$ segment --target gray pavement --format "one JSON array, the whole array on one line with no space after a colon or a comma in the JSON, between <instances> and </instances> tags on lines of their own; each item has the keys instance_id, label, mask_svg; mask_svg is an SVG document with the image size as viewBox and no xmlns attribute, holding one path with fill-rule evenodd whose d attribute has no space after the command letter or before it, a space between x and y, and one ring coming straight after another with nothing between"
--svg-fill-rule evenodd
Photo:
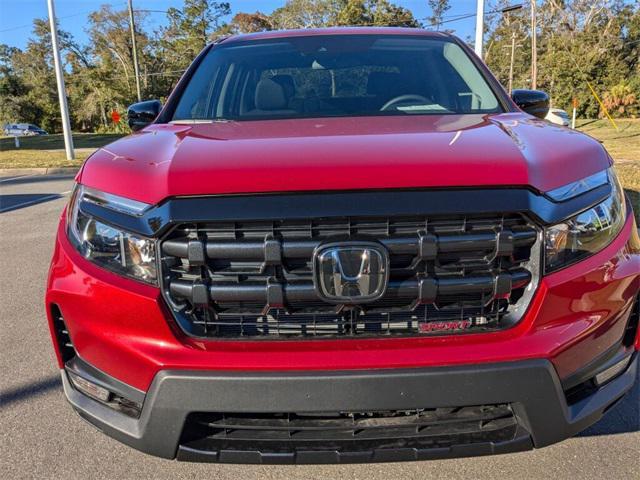
<instances>
[{"instance_id":1,"label":"gray pavement","mask_svg":"<svg viewBox=\"0 0 640 480\"><path fill-rule=\"evenodd\" d=\"M640 479L640 397L638 387L596 425L579 436L542 450L494 457L409 463L333 466L258 466L193 464L157 459L135 451L105 436L81 420L64 401L44 313L43 301L47 270L58 219L72 186L72 177L26 176L10 180L0 178L0 406L0 477L8 479L31 478L90 479L101 478L134 479L188 478L243 479L364 479L368 480L407 479L590 479Z\"/></svg>"}]
</instances>

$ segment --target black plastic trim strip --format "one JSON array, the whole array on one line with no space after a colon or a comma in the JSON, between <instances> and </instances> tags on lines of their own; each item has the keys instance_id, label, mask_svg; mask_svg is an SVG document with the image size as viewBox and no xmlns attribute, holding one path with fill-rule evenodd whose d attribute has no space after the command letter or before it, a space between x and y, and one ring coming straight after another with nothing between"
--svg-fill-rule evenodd
<instances>
[{"instance_id":1,"label":"black plastic trim strip","mask_svg":"<svg viewBox=\"0 0 640 480\"><path fill-rule=\"evenodd\" d=\"M479 189L461 188L418 190L375 190L306 192L178 197L171 198L148 210L141 217L134 217L85 201L81 202L80 207L82 211L123 229L149 237L162 237L174 223L286 219L303 219L325 217L369 216L374 217L425 215L429 216L450 215L521 213L529 216L543 225L551 225L571 217L605 200L611 193L611 185L604 185L566 202L554 202L543 195L526 188L491 188Z\"/></svg>"},{"instance_id":2,"label":"black plastic trim strip","mask_svg":"<svg viewBox=\"0 0 640 480\"><path fill-rule=\"evenodd\" d=\"M65 364L65 370L72 372L120 396L140 404L144 402L145 396L145 392L137 389L110 376L86 362L77 355Z\"/></svg>"},{"instance_id":3,"label":"black plastic trim strip","mask_svg":"<svg viewBox=\"0 0 640 480\"><path fill-rule=\"evenodd\" d=\"M566 391L593 378L599 373L604 371L621 361L626 357L630 357L634 352L634 348L625 348L621 346L621 342L618 342L587 365L572 374L561 381L564 390Z\"/></svg>"},{"instance_id":4,"label":"black plastic trim strip","mask_svg":"<svg viewBox=\"0 0 640 480\"><path fill-rule=\"evenodd\" d=\"M217 451L209 451L192 448L183 445L179 445L176 459L180 461L216 463L271 464L326 464L417 461L464 457L511 453L526 451L533 448L531 437L525 429L519 427L513 440L501 442L484 442L456 445L448 447L432 448L384 448L360 451L316 450L300 450L293 452L289 451L278 453L255 450L249 451L228 449Z\"/></svg>"}]
</instances>

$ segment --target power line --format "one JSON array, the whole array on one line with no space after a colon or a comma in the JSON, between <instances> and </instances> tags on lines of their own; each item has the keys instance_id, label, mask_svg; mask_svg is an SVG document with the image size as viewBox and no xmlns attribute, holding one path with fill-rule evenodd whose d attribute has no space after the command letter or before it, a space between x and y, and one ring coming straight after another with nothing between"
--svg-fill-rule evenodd
<instances>
[{"instance_id":1,"label":"power line","mask_svg":"<svg viewBox=\"0 0 640 480\"><path fill-rule=\"evenodd\" d=\"M441 22L432 23L432 25L439 25L459 21L477 16L475 12L471 13L460 14L442 17L447 20L439 21ZM523 6L523 4L516 4L500 9L498 9L485 12L486 15L508 11L512 8L518 8ZM96 12L96 10L92 10L56 18L58 21L83 15L87 15ZM0 30L1 33L17 30L24 28L29 28L34 25L31 23L12 27L4 30ZM134 12L149 13L170 13L166 10L142 9L135 9ZM124 6L126 3L115 4L114 7ZM429 20L429 17L423 17L418 20Z\"/></svg>"},{"instance_id":2,"label":"power line","mask_svg":"<svg viewBox=\"0 0 640 480\"><path fill-rule=\"evenodd\" d=\"M91 11L86 11L56 18L58 24L60 20L71 18L83 15L87 15L95 12L98 10L89 10ZM33 27L33 23L29 23L31 24L27 24L11 27L7 29L0 30L0 33L3 33L17 30L25 28L29 28ZM116 7L124 5L124 3L113 5Z\"/></svg>"},{"instance_id":3,"label":"power line","mask_svg":"<svg viewBox=\"0 0 640 480\"><path fill-rule=\"evenodd\" d=\"M472 12L468 13L442 17L447 19L439 22L432 23L432 25L439 25L449 23L466 19L476 17L476 12ZM514 10L518 10L524 6L524 4L514 4L502 8L488 11L484 12L484 16L496 13L508 13ZM429 20L431 17L424 17L419 20Z\"/></svg>"}]
</instances>

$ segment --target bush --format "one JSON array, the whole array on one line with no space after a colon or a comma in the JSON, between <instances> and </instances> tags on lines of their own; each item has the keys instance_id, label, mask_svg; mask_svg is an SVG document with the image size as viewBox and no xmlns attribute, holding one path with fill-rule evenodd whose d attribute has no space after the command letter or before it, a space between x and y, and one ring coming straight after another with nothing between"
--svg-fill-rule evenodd
<instances>
[{"instance_id":1,"label":"bush","mask_svg":"<svg viewBox=\"0 0 640 480\"><path fill-rule=\"evenodd\" d=\"M639 101L640 95L633 85L624 81L614 86L603 95L603 103L610 114L615 116L637 118L640 113L640 105ZM599 114L601 118L605 116L602 110Z\"/></svg>"}]
</instances>

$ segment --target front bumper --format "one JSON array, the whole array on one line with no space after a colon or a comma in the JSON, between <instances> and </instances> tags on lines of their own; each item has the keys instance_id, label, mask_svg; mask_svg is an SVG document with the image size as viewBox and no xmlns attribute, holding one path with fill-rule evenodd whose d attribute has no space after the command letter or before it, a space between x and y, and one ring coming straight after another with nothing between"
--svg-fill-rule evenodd
<instances>
[{"instance_id":1,"label":"front bumper","mask_svg":"<svg viewBox=\"0 0 640 480\"><path fill-rule=\"evenodd\" d=\"M548 360L531 360L498 364L392 371L289 373L246 373L162 371L156 376L146 396L140 418L135 419L114 411L75 390L63 369L62 376L66 396L81 416L107 434L137 449L156 456L192 461L247 463L320 463L418 460L506 453L543 447L572 436L595 422L632 387L637 375L637 354L624 372L612 381L581 399L570 404L554 368ZM518 426L505 440L491 441L479 434L467 437L467 443L456 443L456 437L445 437L427 447L416 447L404 438L385 438L381 441L359 442L354 431L354 440L337 449L329 442L297 449L295 437L277 443L275 448L261 436L250 442L251 449L234 447L234 442L225 442L213 448L195 448L189 443L185 423L191 412L232 412L238 414L285 412L357 412L390 411L500 404L509 404ZM115 389L120 387L119 382L102 376L101 383ZM73 369L82 371L82 362Z\"/></svg>"},{"instance_id":2,"label":"front bumper","mask_svg":"<svg viewBox=\"0 0 640 480\"><path fill-rule=\"evenodd\" d=\"M167 458L229 462L276 463L308 463L406 460L501 453L545 446L569 437L595 422L630 389L637 374L637 359L633 361L620 377L578 399L567 400L569 391L590 377L622 348L627 354L640 348L640 333L629 318L640 287L640 241L631 215L620 235L605 249L584 261L542 278L527 312L517 326L500 332L442 337L250 342L201 341L186 337L172 321L157 289L108 273L78 256L60 227L48 285L47 302L51 330L60 353L52 307L59 308L78 357L92 366L90 373L111 390L144 404L139 418L133 419L85 396L72 387L63 369L63 380L66 396L81 416L116 439L148 453ZM429 448L396 440L381 447L352 441L352 448L276 449L262 449L257 441L252 448L196 448L182 436L193 412L230 412L244 414L407 411L506 404L517 421L517 428L508 439L497 441L472 432L472 442L441 439Z\"/></svg>"}]
</instances>

